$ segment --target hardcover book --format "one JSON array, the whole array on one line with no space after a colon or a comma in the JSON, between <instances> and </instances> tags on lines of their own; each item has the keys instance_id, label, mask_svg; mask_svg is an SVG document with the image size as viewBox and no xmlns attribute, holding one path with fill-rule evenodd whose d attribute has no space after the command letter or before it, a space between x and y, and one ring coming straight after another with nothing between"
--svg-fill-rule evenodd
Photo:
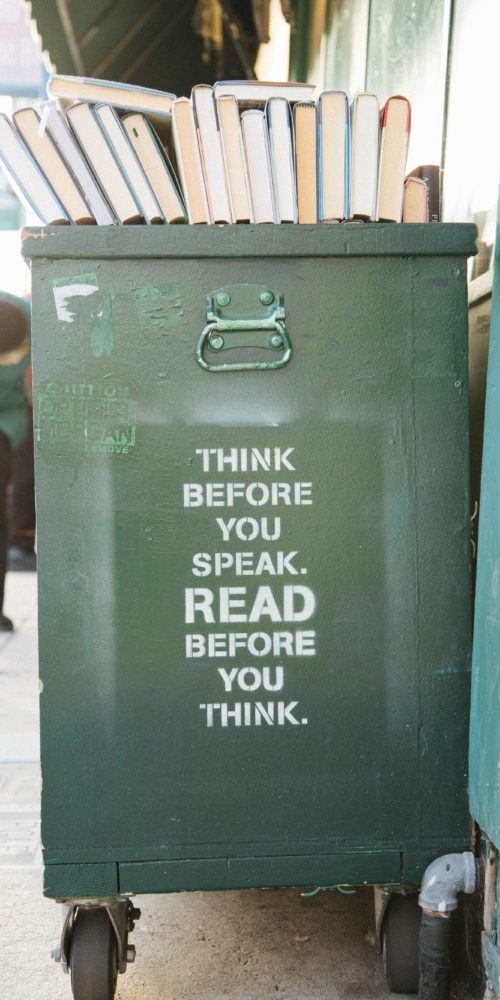
<instances>
[{"instance_id":1,"label":"hardcover book","mask_svg":"<svg viewBox=\"0 0 500 1000\"><path fill-rule=\"evenodd\" d=\"M321 94L318 104L318 124L319 146L318 156L319 194L319 222L341 221L349 217L350 134L350 116L347 95L340 91L328 91Z\"/></svg>"},{"instance_id":2,"label":"hardcover book","mask_svg":"<svg viewBox=\"0 0 500 1000\"><path fill-rule=\"evenodd\" d=\"M67 119L101 186L119 222L125 224L133 224L143 221L142 211L102 130L94 110L89 104L81 102L71 106L66 113Z\"/></svg>"},{"instance_id":3,"label":"hardcover book","mask_svg":"<svg viewBox=\"0 0 500 1000\"><path fill-rule=\"evenodd\" d=\"M274 195L270 155L268 131L264 112L255 109L242 112L241 119L244 145L248 172L253 219L256 224L278 222Z\"/></svg>"},{"instance_id":4,"label":"hardcover book","mask_svg":"<svg viewBox=\"0 0 500 1000\"><path fill-rule=\"evenodd\" d=\"M403 189L411 120L410 102L404 97L396 95L388 99L381 111L381 131L376 218L381 221L389 221L400 222L402 215Z\"/></svg>"},{"instance_id":5,"label":"hardcover book","mask_svg":"<svg viewBox=\"0 0 500 1000\"><path fill-rule=\"evenodd\" d=\"M0 163L10 183L20 199L24 203L38 216L43 224L52 225L69 223L69 219L65 210L55 194L43 172L35 161L21 137L7 115L0 113Z\"/></svg>"},{"instance_id":6,"label":"hardcover book","mask_svg":"<svg viewBox=\"0 0 500 1000\"><path fill-rule=\"evenodd\" d=\"M376 208L380 127L379 122L380 116L378 98L373 94L363 93L356 96L351 105L351 164L350 187L350 219L374 220Z\"/></svg>"},{"instance_id":7,"label":"hardcover book","mask_svg":"<svg viewBox=\"0 0 500 1000\"><path fill-rule=\"evenodd\" d=\"M128 136L165 218L170 223L182 223L187 221L187 214L173 167L160 140L148 119L142 113L131 113L123 117L122 123Z\"/></svg>"},{"instance_id":8,"label":"hardcover book","mask_svg":"<svg viewBox=\"0 0 500 1000\"><path fill-rule=\"evenodd\" d=\"M95 218L85 200L79 187L50 134L46 130L42 129L40 116L35 109L28 107L14 112L13 117L14 124L38 164L49 181L59 200L64 207L70 221L80 224L95 224Z\"/></svg>"},{"instance_id":9,"label":"hardcover book","mask_svg":"<svg viewBox=\"0 0 500 1000\"><path fill-rule=\"evenodd\" d=\"M266 103L266 117L269 133L269 143L274 195L276 207L276 222L297 223L297 200L295 174L293 129L290 105L286 99L278 97L273 97Z\"/></svg>"},{"instance_id":10,"label":"hardcover book","mask_svg":"<svg viewBox=\"0 0 500 1000\"><path fill-rule=\"evenodd\" d=\"M142 215L147 223L161 223L165 221L160 208L133 148L117 114L109 104L96 104L94 112L107 139L112 152L118 162L140 208Z\"/></svg>"},{"instance_id":11,"label":"hardcover book","mask_svg":"<svg viewBox=\"0 0 500 1000\"><path fill-rule=\"evenodd\" d=\"M161 115L169 115L175 95L165 92L124 83L81 77L56 74L50 76L47 85L47 95L57 98L73 101L93 103L108 103L115 107Z\"/></svg>"},{"instance_id":12,"label":"hardcover book","mask_svg":"<svg viewBox=\"0 0 500 1000\"><path fill-rule=\"evenodd\" d=\"M190 223L197 224L209 223L210 218L196 129L191 102L188 98L182 97L174 101L172 111L172 119L174 143L177 163L182 189Z\"/></svg>"},{"instance_id":13,"label":"hardcover book","mask_svg":"<svg viewBox=\"0 0 500 1000\"><path fill-rule=\"evenodd\" d=\"M68 125L63 113L58 110L53 102L45 102L40 105L41 120L40 126L45 128L53 139L80 187L97 223L101 225L112 225L116 220L72 132Z\"/></svg>"},{"instance_id":14,"label":"hardcover book","mask_svg":"<svg viewBox=\"0 0 500 1000\"><path fill-rule=\"evenodd\" d=\"M428 217L427 221L432 222L439 222L440 216L440 169L439 165L433 164L421 165L410 172L409 176L422 179L426 183L427 201L427 211Z\"/></svg>"},{"instance_id":15,"label":"hardcover book","mask_svg":"<svg viewBox=\"0 0 500 1000\"><path fill-rule=\"evenodd\" d=\"M295 143L295 162L298 209L298 222L302 224L313 224L318 222L317 204L318 200L317 181L317 118L316 105L312 102L297 102L294 109Z\"/></svg>"},{"instance_id":16,"label":"hardcover book","mask_svg":"<svg viewBox=\"0 0 500 1000\"><path fill-rule=\"evenodd\" d=\"M252 221L249 186L238 105L236 99L230 95L224 95L217 100L217 106L223 152L225 163L233 220L237 222L246 223Z\"/></svg>"},{"instance_id":17,"label":"hardcover book","mask_svg":"<svg viewBox=\"0 0 500 1000\"><path fill-rule=\"evenodd\" d=\"M217 98L228 94L235 97L242 106L249 105L265 105L268 100L273 97L282 97L290 102L303 101L309 101L314 98L316 87L310 84L291 82L268 82L256 80L240 80L236 81L218 81L214 83L214 91Z\"/></svg>"},{"instance_id":18,"label":"hardcover book","mask_svg":"<svg viewBox=\"0 0 500 1000\"><path fill-rule=\"evenodd\" d=\"M428 199L427 184L423 179L416 177L408 176L404 182L402 221L406 223L424 223L429 221L428 216Z\"/></svg>"},{"instance_id":19,"label":"hardcover book","mask_svg":"<svg viewBox=\"0 0 500 1000\"><path fill-rule=\"evenodd\" d=\"M229 223L233 222L219 124L217 116L213 88L203 84L195 86L192 90L191 99L197 131L199 148L211 223Z\"/></svg>"}]
</instances>

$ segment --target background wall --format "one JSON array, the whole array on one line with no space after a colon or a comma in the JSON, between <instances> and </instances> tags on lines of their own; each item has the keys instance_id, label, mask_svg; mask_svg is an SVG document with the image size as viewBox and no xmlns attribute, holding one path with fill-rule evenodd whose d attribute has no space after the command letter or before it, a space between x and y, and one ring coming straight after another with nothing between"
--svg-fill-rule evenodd
<instances>
[{"instance_id":1,"label":"background wall","mask_svg":"<svg viewBox=\"0 0 500 1000\"><path fill-rule=\"evenodd\" d=\"M316 83L320 88L345 90L351 98L358 91L374 91L382 103L390 94L401 93L409 97L412 105L412 133L408 159L408 169L423 163L439 163L443 168L443 221L476 221L480 227L480 234L491 247L494 233L500 153L500 136L494 108L500 89L500 75L497 44L500 33L500 5L497 0L297 0L291 52L291 77ZM483 271L488 269L492 249L482 265Z\"/></svg>"}]
</instances>

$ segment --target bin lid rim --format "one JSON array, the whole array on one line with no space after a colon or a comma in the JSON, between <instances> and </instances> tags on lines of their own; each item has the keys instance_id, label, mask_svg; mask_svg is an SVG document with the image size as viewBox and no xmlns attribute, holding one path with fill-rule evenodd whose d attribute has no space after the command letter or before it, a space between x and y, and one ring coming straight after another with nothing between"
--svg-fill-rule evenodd
<instances>
[{"instance_id":1,"label":"bin lid rim","mask_svg":"<svg viewBox=\"0 0 500 1000\"><path fill-rule=\"evenodd\" d=\"M309 225L219 225L107 226L60 226L27 228L22 231L22 254L28 261L38 258L61 259L179 258L330 257L470 256L476 253L477 227L471 223L437 223L415 224L381 223L344 223Z\"/></svg>"}]
</instances>

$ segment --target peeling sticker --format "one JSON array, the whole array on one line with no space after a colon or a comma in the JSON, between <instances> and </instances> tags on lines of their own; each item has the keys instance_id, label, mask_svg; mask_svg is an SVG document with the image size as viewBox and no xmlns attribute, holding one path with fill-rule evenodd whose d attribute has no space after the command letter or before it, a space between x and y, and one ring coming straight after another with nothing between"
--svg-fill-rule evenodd
<instances>
[{"instance_id":1,"label":"peeling sticker","mask_svg":"<svg viewBox=\"0 0 500 1000\"><path fill-rule=\"evenodd\" d=\"M129 397L129 387L121 386L49 382L43 387L38 400L35 431L36 439L50 448L58 449L65 446L91 453L110 454L129 454L136 444L137 402Z\"/></svg>"},{"instance_id":2,"label":"peeling sticker","mask_svg":"<svg viewBox=\"0 0 500 1000\"><path fill-rule=\"evenodd\" d=\"M79 311L78 304L70 300L82 297L86 297L99 294L99 288L96 273L91 273L85 275L56 279L52 281L53 293L58 319L62 322L73 323Z\"/></svg>"},{"instance_id":3,"label":"peeling sticker","mask_svg":"<svg viewBox=\"0 0 500 1000\"><path fill-rule=\"evenodd\" d=\"M113 333L113 314L112 297L110 292L100 292L96 273L91 273L79 276L57 279L52 282L53 292L57 315L59 320L66 323L76 323L90 332L90 348L94 357L98 359L112 354L114 344Z\"/></svg>"},{"instance_id":4,"label":"peeling sticker","mask_svg":"<svg viewBox=\"0 0 500 1000\"><path fill-rule=\"evenodd\" d=\"M179 323L184 315L178 286L171 284L143 286L134 290L134 297L142 333L150 333L156 331L167 333L171 327Z\"/></svg>"}]
</instances>

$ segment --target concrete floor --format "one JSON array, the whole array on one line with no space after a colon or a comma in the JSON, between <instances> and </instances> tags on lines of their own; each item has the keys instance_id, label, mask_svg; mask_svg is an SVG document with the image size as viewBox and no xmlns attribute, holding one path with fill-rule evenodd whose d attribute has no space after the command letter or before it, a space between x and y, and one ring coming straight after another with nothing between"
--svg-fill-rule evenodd
<instances>
[{"instance_id":1,"label":"concrete floor","mask_svg":"<svg viewBox=\"0 0 500 1000\"><path fill-rule=\"evenodd\" d=\"M307 899L297 890L271 890L219 893L195 893L137 899L143 914L131 939L137 949L137 961L118 981L117 1000L253 1000L276 995L293 1000L385 1000L390 996L385 987L381 960L374 948L372 891L366 888L346 897L332 890ZM14 636L0 635L0 884L1 916L0 947L2 995L7 1000L71 1000L70 981L49 956L60 935L60 914L58 905L42 897L38 824L39 812L38 695L36 642L36 577L31 574L11 574L8 579L6 611L17 624ZM465 995L455 993L455 1000L466 1000Z\"/></svg>"}]
</instances>

